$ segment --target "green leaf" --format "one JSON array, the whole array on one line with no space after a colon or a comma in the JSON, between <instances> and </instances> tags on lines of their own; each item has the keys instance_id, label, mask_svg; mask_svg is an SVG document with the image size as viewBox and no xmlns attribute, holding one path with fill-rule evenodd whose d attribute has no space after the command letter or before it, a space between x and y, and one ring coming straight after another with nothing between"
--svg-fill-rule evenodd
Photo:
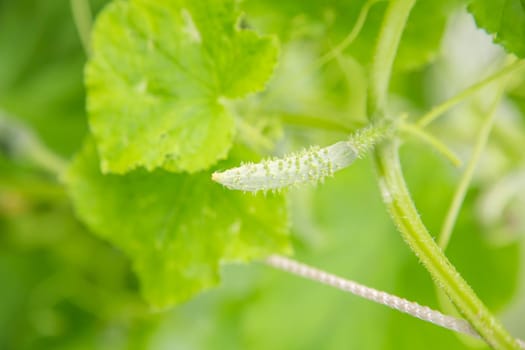
<instances>
[{"instance_id":1,"label":"green leaf","mask_svg":"<svg viewBox=\"0 0 525 350\"><path fill-rule=\"evenodd\" d=\"M507 51L515 54L520 57L525 57L525 2L522 0L476 0L471 3L468 8L476 20L477 26L485 30L492 35L494 42L503 46Z\"/></svg>"},{"instance_id":2,"label":"green leaf","mask_svg":"<svg viewBox=\"0 0 525 350\"><path fill-rule=\"evenodd\" d=\"M167 307L186 300L197 293L218 283L219 277L219 266L222 261L244 261L261 257L274 253L288 253L290 249L288 241L288 223L285 199L278 195L256 196L229 191L211 181L209 172L199 173L194 175L174 174L161 170L150 172L140 170L124 175L102 175L94 143L89 141L71 166L66 179L77 213L94 232L120 248L130 257L141 282L144 296L155 307Z\"/></svg>"},{"instance_id":3,"label":"green leaf","mask_svg":"<svg viewBox=\"0 0 525 350\"><path fill-rule=\"evenodd\" d=\"M264 266L230 266L224 272L224 289L193 300L177 310L176 320L163 327L166 343L183 342L193 349L261 349L284 350L294 349L309 350L371 349L375 350L420 349L470 349L452 332L382 306L319 284ZM370 179L375 175L368 161L360 161L352 166L352 171L343 171L323 185L315 188L310 203L314 206L311 219L322 234L316 244L297 243L295 251L298 260L356 281L438 309L435 287L430 276L399 236L385 211L376 186ZM513 299L517 280L516 270L523 257L517 246L495 247L487 243L471 211L475 201L467 199L467 210L461 215L448 252L460 271L492 309L502 310L503 305L510 305L518 316L516 330L522 317ZM408 172L412 193L417 194L417 202L425 222L430 224L433 232L438 232L455 186L454 173L439 156L421 148L416 142L404 145L404 170ZM206 320L213 327L202 327L202 319ZM296 237L304 236L305 232L297 232Z\"/></svg>"},{"instance_id":4,"label":"green leaf","mask_svg":"<svg viewBox=\"0 0 525 350\"><path fill-rule=\"evenodd\" d=\"M234 129L234 117L224 108L223 98L239 98L263 89L275 66L278 52L275 40L269 37L262 37L252 31L238 29L237 23L240 14L235 0L175 1L117 0L108 6L98 18L93 35L94 54L87 67L86 78L90 123L101 157L103 172L123 173L138 167L144 167L150 170L161 167L167 170L194 172L208 168L226 156L231 146Z\"/></svg>"}]
</instances>

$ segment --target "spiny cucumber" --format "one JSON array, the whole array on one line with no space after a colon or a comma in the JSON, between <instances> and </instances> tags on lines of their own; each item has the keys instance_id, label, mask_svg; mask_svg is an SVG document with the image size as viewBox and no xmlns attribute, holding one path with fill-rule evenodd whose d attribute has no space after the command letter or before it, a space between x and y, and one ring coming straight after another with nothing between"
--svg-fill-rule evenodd
<instances>
[{"instance_id":1,"label":"spiny cucumber","mask_svg":"<svg viewBox=\"0 0 525 350\"><path fill-rule=\"evenodd\" d=\"M327 176L331 176L337 171L349 166L356 159L363 156L378 140L384 137L391 128L385 124L369 126L358 131L345 141L341 141L329 146L322 148L314 146L309 149L288 155L282 158L275 158L264 160L258 163L248 163L241 166L212 174L212 179L230 189L253 192L275 190L306 183L316 183L324 180Z\"/></svg>"}]
</instances>

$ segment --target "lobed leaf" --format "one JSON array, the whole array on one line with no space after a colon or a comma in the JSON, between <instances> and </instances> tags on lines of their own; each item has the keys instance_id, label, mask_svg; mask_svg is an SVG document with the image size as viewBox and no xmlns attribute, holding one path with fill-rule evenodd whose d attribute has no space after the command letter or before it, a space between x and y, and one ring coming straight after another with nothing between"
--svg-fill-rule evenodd
<instances>
[{"instance_id":1,"label":"lobed leaf","mask_svg":"<svg viewBox=\"0 0 525 350\"><path fill-rule=\"evenodd\" d=\"M275 66L278 52L275 40L269 37L262 37L251 31L239 29L237 23L240 13L235 0L177 1L116 0L107 7L98 18L93 34L93 56L86 68L89 121L96 140L104 172L124 173L140 166L150 170L161 168L172 171L194 172L208 168L226 156L232 144L234 120L221 102L223 98L238 98L263 89Z\"/></svg>"},{"instance_id":2,"label":"lobed leaf","mask_svg":"<svg viewBox=\"0 0 525 350\"><path fill-rule=\"evenodd\" d=\"M121 249L130 257L140 280L145 298L155 307L168 307L188 299L197 293L218 283L219 279L219 266L222 261L243 261L262 257L275 252L289 253L287 208L284 197L276 195L256 196L226 190L211 181L209 172L191 175L170 173L160 170L150 172L139 170L123 176L114 174L104 175L100 172L98 157L93 140L89 140L72 164L66 176L66 182L78 215L92 231Z\"/></svg>"},{"instance_id":3,"label":"lobed leaf","mask_svg":"<svg viewBox=\"0 0 525 350\"><path fill-rule=\"evenodd\" d=\"M315 48L321 43L322 55L342 41L352 29L363 7L369 0L342 1L338 0L316 0L306 1L284 0L267 0L265 1L250 1L246 4L250 14L254 14L255 20L263 21L263 26L267 31L278 32L282 41L311 39L315 44ZM416 70L433 61L437 55L441 46L441 41L450 14L465 4L468 0L418 0L415 5L409 17L399 48L395 64L398 71ZM372 57L387 1L378 1L371 8L360 34L344 52L352 56L365 66L369 64ZM289 18L301 19L294 21ZM261 19L255 16L260 15Z\"/></svg>"},{"instance_id":4,"label":"lobed leaf","mask_svg":"<svg viewBox=\"0 0 525 350\"><path fill-rule=\"evenodd\" d=\"M474 17L478 26L492 35L494 42L500 44L509 52L513 53L522 58L525 57L525 2L522 0L476 0L471 3L468 8Z\"/></svg>"}]
</instances>

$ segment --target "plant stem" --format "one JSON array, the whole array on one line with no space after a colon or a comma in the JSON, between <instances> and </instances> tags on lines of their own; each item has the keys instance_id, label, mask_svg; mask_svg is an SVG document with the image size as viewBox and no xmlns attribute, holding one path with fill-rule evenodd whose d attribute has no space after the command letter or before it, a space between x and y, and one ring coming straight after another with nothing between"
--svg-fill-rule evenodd
<instances>
[{"instance_id":1,"label":"plant stem","mask_svg":"<svg viewBox=\"0 0 525 350\"><path fill-rule=\"evenodd\" d=\"M433 108L427 113L421 117L417 123L420 127L424 127L431 123L438 117L456 105L488 85L506 76L510 73L518 71L525 66L525 61L517 61L512 63L481 81L471 86Z\"/></svg>"},{"instance_id":2,"label":"plant stem","mask_svg":"<svg viewBox=\"0 0 525 350\"><path fill-rule=\"evenodd\" d=\"M472 325L484 340L495 349L518 349L519 345L503 327L499 321L494 318L486 307L479 299L471 288L458 273L432 238L420 218L411 198L402 174L398 156L398 146L396 141L385 142L376 149L375 160L383 199L395 223L405 240L421 261L439 286L443 289L458 309Z\"/></svg>"},{"instance_id":3,"label":"plant stem","mask_svg":"<svg viewBox=\"0 0 525 350\"><path fill-rule=\"evenodd\" d=\"M471 156L454 194L451 204L447 213L438 239L438 243L442 250L446 250L456 221L467 191L473 177L474 172L481 157L483 151L487 143L493 125L497 107L499 104L503 91L501 90L490 107L486 117L479 132L476 143Z\"/></svg>"},{"instance_id":4,"label":"plant stem","mask_svg":"<svg viewBox=\"0 0 525 350\"><path fill-rule=\"evenodd\" d=\"M415 3L415 0L391 0L386 10L385 17L381 28L371 69L371 74L369 104L371 114L373 118L382 118L386 104L388 88L393 65L397 52L400 40L411 10Z\"/></svg>"},{"instance_id":5,"label":"plant stem","mask_svg":"<svg viewBox=\"0 0 525 350\"><path fill-rule=\"evenodd\" d=\"M378 145L374 153L374 158L383 200L394 222L405 240L427 269L438 285L442 287L455 305L486 342L496 349L519 349L519 345L493 316L455 269L432 238L420 218L410 195L404 179L399 161L398 144L397 140L388 140ZM377 119L386 118L385 114L388 88L392 69L401 36L415 0L391 0L385 14L373 62L371 75L369 105L372 118Z\"/></svg>"},{"instance_id":6,"label":"plant stem","mask_svg":"<svg viewBox=\"0 0 525 350\"><path fill-rule=\"evenodd\" d=\"M349 34L335 47L320 58L316 64L316 68L320 68L325 64L339 55L356 39L363 27L367 17L369 11L372 6L377 3L385 0L368 0L363 6L353 27Z\"/></svg>"},{"instance_id":7,"label":"plant stem","mask_svg":"<svg viewBox=\"0 0 525 350\"><path fill-rule=\"evenodd\" d=\"M353 281L342 278L282 256L273 255L265 260L266 264L278 269L331 286L394 309L420 319L454 331L470 335L475 337L479 337L476 331L464 320L445 315L440 312L391 294L371 288Z\"/></svg>"},{"instance_id":8,"label":"plant stem","mask_svg":"<svg viewBox=\"0 0 525 350\"><path fill-rule=\"evenodd\" d=\"M456 167L460 167L462 163L458 156L450 149L438 139L424 130L415 125L408 123L401 123L400 129L414 136L433 147L436 151L440 153L447 159Z\"/></svg>"},{"instance_id":9,"label":"plant stem","mask_svg":"<svg viewBox=\"0 0 525 350\"><path fill-rule=\"evenodd\" d=\"M89 55L91 51L90 38L91 29L92 25L92 16L90 7L89 0L71 0L70 3L75 25L77 29L82 45L86 54Z\"/></svg>"},{"instance_id":10,"label":"plant stem","mask_svg":"<svg viewBox=\"0 0 525 350\"><path fill-rule=\"evenodd\" d=\"M277 269L327 285L386 306L420 319L450 330L479 338L478 334L471 326L468 322L463 319L453 317L419 304L391 294L371 288L353 281L345 279L296 261L289 258L277 255L272 255L265 260L266 264ZM524 342L518 341L521 347L525 348Z\"/></svg>"}]
</instances>

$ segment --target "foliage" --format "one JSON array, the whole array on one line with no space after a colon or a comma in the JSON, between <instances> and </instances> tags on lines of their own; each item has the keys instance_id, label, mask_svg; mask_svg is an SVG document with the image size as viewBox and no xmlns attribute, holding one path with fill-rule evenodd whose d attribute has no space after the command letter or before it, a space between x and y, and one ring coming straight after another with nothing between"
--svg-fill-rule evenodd
<instances>
[{"instance_id":1,"label":"foliage","mask_svg":"<svg viewBox=\"0 0 525 350\"><path fill-rule=\"evenodd\" d=\"M187 299L203 289L215 285L218 281L219 262L226 260L239 261L263 257L274 252L289 252L287 232L288 224L285 201L281 196L247 196L237 193L227 192L219 186L209 181L211 173L205 172L196 175L174 174L159 170L154 172L138 171L122 176L101 174L94 143L88 141L68 172L66 180L78 213L86 222L90 228L120 248L131 257L134 267L142 283L145 297L152 305L159 307L171 306Z\"/></svg>"},{"instance_id":2,"label":"foliage","mask_svg":"<svg viewBox=\"0 0 525 350\"><path fill-rule=\"evenodd\" d=\"M525 57L525 3L521 0L511 0L485 1L475 1L469 6L469 10L474 16L479 26L484 29L493 36L495 42L500 44L508 51L515 54L520 57Z\"/></svg>"},{"instance_id":3,"label":"foliage","mask_svg":"<svg viewBox=\"0 0 525 350\"><path fill-rule=\"evenodd\" d=\"M487 306L515 336L524 338L523 220L519 219L524 199L525 183L513 179L524 170L523 146L525 142L524 73L518 60L512 72L469 92L459 108L446 108L443 118L428 126L416 125L419 117L436 105L512 61L525 55L525 8L521 0L494 1L418 0L405 20L388 9L411 1L171 0L74 0L70 1L0 0L0 284L0 349L151 349L174 348L207 349L420 349L458 349L484 345L379 306L257 264L270 254L293 254L299 260L452 314L457 311L443 299L425 268L432 271L415 247L419 260L404 243L385 208L385 183L380 181L382 142L369 159L357 161L315 186L309 184L276 194L234 192L212 181L212 173L269 157L277 157L312 146L336 144L383 115L395 119L404 175L420 217L436 240L463 172L441 157L457 154L466 163L491 108L496 112L492 133L462 204L446 256ZM389 80L385 107L377 102L378 49L388 17L401 25L402 34ZM70 10L81 3L94 12L94 31L85 33ZM340 47L361 17L365 19L356 37ZM80 38L92 35L92 46L85 53ZM461 45L471 48L454 56ZM496 47L477 26L491 35Z\"/></svg>"},{"instance_id":4,"label":"foliage","mask_svg":"<svg viewBox=\"0 0 525 350\"><path fill-rule=\"evenodd\" d=\"M149 170L161 167L173 171L196 171L206 169L227 155L232 143L234 120L221 102L221 98L237 98L262 89L275 65L277 53L276 43L269 38L261 38L253 32L235 28L240 15L234 1L197 2L193 1L165 1L153 3L149 1L118 1L109 5L100 16L93 33L94 55L87 66L86 75L90 124L100 150L103 172L124 173L141 165Z\"/></svg>"}]
</instances>

